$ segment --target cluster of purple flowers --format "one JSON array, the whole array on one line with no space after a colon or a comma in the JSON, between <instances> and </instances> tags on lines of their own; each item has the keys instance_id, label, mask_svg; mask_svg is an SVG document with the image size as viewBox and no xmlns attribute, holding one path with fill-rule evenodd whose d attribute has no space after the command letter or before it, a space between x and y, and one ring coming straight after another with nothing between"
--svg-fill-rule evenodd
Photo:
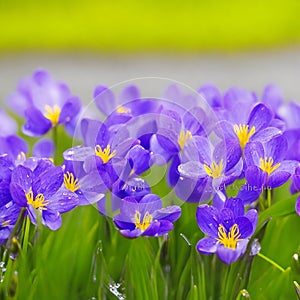
<instances>
[{"instance_id":1,"label":"cluster of purple flowers","mask_svg":"<svg viewBox=\"0 0 300 300\"><path fill-rule=\"evenodd\" d=\"M214 85L205 85L196 92L187 93L176 85L171 85L160 98L143 98L136 85L128 85L116 96L111 89L104 86L97 86L94 93L94 103L100 112L97 117L88 117L81 113L81 104L79 99L71 94L65 84L57 82L45 71L37 71L31 77L21 81L16 92L7 98L11 109L26 119L22 129L25 134L32 136L42 136L57 126L64 124L69 133L79 135L82 141L82 146L66 149L63 155L65 160L62 166L55 166L51 160L53 153L53 143L47 139L39 140L33 149L33 157L26 158L28 148L25 142L15 135L17 126L5 113L1 111L0 152L0 194L1 242L7 239L22 209L25 209L32 223L36 224L39 213L43 224L54 230L61 226L61 215L79 205L95 204L102 215L112 217L115 225L125 237L132 238L143 236L161 236L173 229L173 224L181 215L181 208L174 204L176 197L186 202L199 203L196 213L196 219L201 230L207 236L200 240L196 247L199 252L206 254L216 253L223 262L229 264L235 261L245 253L248 243L256 228L257 218L257 203L262 200L263 190L277 188L292 178L291 193L300 192L300 105L285 102L281 93L276 86L267 86L261 96L233 87L223 94ZM166 167L166 180L171 191L175 192L173 203L152 193L151 188L154 184L147 179L153 166ZM238 181L244 183L233 199L226 196L226 188ZM300 214L300 196L296 204L296 212Z\"/></svg>"}]
</instances>

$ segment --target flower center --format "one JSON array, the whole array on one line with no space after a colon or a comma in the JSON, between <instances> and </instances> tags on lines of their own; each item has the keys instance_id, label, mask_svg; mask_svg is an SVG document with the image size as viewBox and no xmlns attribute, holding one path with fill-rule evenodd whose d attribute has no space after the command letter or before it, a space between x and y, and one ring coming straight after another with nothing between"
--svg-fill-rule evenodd
<instances>
[{"instance_id":1,"label":"flower center","mask_svg":"<svg viewBox=\"0 0 300 300\"><path fill-rule=\"evenodd\" d=\"M238 138L240 143L241 148L244 149L245 145L248 143L250 138L255 132L256 131L255 126L252 126L250 130L249 129L249 125L244 124L240 125L235 124L233 127L234 129L234 131Z\"/></svg>"},{"instance_id":2,"label":"flower center","mask_svg":"<svg viewBox=\"0 0 300 300\"><path fill-rule=\"evenodd\" d=\"M111 147L108 144L106 148L102 150L102 149L100 145L96 145L95 150L95 154L103 160L101 161L105 164L106 163L112 158L116 155L116 151L115 149L112 153L111 151Z\"/></svg>"},{"instance_id":3,"label":"flower center","mask_svg":"<svg viewBox=\"0 0 300 300\"><path fill-rule=\"evenodd\" d=\"M209 176L215 179L221 177L223 174L223 158L218 165L214 160L211 165L211 166L204 164L204 168L206 172L208 175Z\"/></svg>"},{"instance_id":4,"label":"flower center","mask_svg":"<svg viewBox=\"0 0 300 300\"><path fill-rule=\"evenodd\" d=\"M78 179L75 179L73 173L67 172L64 175L64 184L66 188L72 192L74 192L81 188L79 184L78 186Z\"/></svg>"},{"instance_id":5,"label":"flower center","mask_svg":"<svg viewBox=\"0 0 300 300\"><path fill-rule=\"evenodd\" d=\"M235 224L231 227L229 232L227 234L226 230L222 224L219 224L218 229L218 238L216 238L218 241L224 245L224 247L232 249L236 249L237 243L239 240L240 234L239 229L237 224Z\"/></svg>"},{"instance_id":6,"label":"flower center","mask_svg":"<svg viewBox=\"0 0 300 300\"><path fill-rule=\"evenodd\" d=\"M186 131L182 129L179 136L178 140L178 144L180 145L181 150L183 150L187 141L188 140L192 140L192 133L189 131L188 130Z\"/></svg>"},{"instance_id":7,"label":"flower center","mask_svg":"<svg viewBox=\"0 0 300 300\"><path fill-rule=\"evenodd\" d=\"M52 125L52 126L56 126L58 124L61 111L60 107L57 105L55 105L52 107L48 105L45 105L46 114L45 112L44 116L51 121Z\"/></svg>"},{"instance_id":8,"label":"flower center","mask_svg":"<svg viewBox=\"0 0 300 300\"><path fill-rule=\"evenodd\" d=\"M31 205L36 209L47 210L47 208L45 207L49 202L50 201L46 201L43 194L38 194L34 199L34 196L31 188L30 191L26 194L27 204Z\"/></svg>"},{"instance_id":9,"label":"flower center","mask_svg":"<svg viewBox=\"0 0 300 300\"><path fill-rule=\"evenodd\" d=\"M142 223L141 222L141 214L140 212L136 210L134 217L134 220L136 228L138 228L142 231L144 231L148 228L151 223L153 219L152 215L148 212L144 215Z\"/></svg>"},{"instance_id":10,"label":"flower center","mask_svg":"<svg viewBox=\"0 0 300 300\"><path fill-rule=\"evenodd\" d=\"M123 106L120 105L118 106L116 111L118 112L116 113L122 114L126 113L130 113L131 112L130 109L127 108Z\"/></svg>"},{"instance_id":11,"label":"flower center","mask_svg":"<svg viewBox=\"0 0 300 300\"><path fill-rule=\"evenodd\" d=\"M272 157L268 157L270 158L260 158L260 168L264 171L269 175L278 168L281 164L279 163L275 165L273 165L274 161Z\"/></svg>"}]
</instances>

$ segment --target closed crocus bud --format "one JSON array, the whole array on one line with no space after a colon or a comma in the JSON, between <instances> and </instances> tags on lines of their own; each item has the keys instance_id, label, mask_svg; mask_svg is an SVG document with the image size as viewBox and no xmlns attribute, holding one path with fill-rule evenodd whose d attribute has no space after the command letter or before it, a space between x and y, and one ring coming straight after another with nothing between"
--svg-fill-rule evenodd
<instances>
[{"instance_id":1,"label":"closed crocus bud","mask_svg":"<svg viewBox=\"0 0 300 300\"><path fill-rule=\"evenodd\" d=\"M15 260L19 253L21 249L19 242L16 237L14 237L11 239L10 252L10 258L14 260Z\"/></svg>"}]
</instances>

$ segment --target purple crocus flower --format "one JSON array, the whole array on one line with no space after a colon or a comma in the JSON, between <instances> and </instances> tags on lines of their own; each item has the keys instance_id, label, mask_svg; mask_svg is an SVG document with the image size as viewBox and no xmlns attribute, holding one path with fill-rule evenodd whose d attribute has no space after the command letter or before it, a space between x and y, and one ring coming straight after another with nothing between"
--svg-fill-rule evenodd
<instances>
[{"instance_id":1,"label":"purple crocus flower","mask_svg":"<svg viewBox=\"0 0 300 300\"><path fill-rule=\"evenodd\" d=\"M243 165L241 157L241 150L238 143L234 140L227 140L219 142L214 148L207 138L201 137L197 137L194 142L197 150L196 155L194 159L178 166L178 170L180 174L180 179L175 188L176 195L184 200L191 202L197 202L207 200L214 194L225 186L230 184L239 177L242 171Z\"/></svg>"},{"instance_id":2,"label":"purple crocus flower","mask_svg":"<svg viewBox=\"0 0 300 300\"><path fill-rule=\"evenodd\" d=\"M196 217L200 230L208 236L200 240L197 244L196 249L202 254L211 254L216 253L220 260L227 264L231 264L242 256L245 252L250 238L255 231L257 220L257 211L253 209L249 210L245 215L244 212L243 200L236 198L229 198L225 203L223 209L219 210L213 206L210 206L206 204L201 205L197 208Z\"/></svg>"},{"instance_id":3,"label":"purple crocus flower","mask_svg":"<svg viewBox=\"0 0 300 300\"><path fill-rule=\"evenodd\" d=\"M21 209L21 208L11 201L5 205L0 207L0 245L3 245L9 237L12 230L13 230L14 226L18 219Z\"/></svg>"},{"instance_id":4,"label":"purple crocus flower","mask_svg":"<svg viewBox=\"0 0 300 300\"><path fill-rule=\"evenodd\" d=\"M161 236L173 229L173 223L181 216L181 209L177 206L171 206L164 208L160 199L157 195L149 194L143 197L139 202L133 197L127 197L121 200L120 213L114 217L114 223L119 229L121 234L129 238L135 238L141 236Z\"/></svg>"},{"instance_id":5,"label":"purple crocus flower","mask_svg":"<svg viewBox=\"0 0 300 300\"><path fill-rule=\"evenodd\" d=\"M202 123L206 118L204 111L199 107L195 107L188 111L184 111L182 115L178 114L183 108L178 106L178 111L174 110L164 109L161 110L158 120L158 128L157 133L152 136L151 141L151 150L155 155L159 155L162 159L164 163L170 161L170 163L167 175L167 180L170 186L175 186L179 178L178 167L181 163L189 160L189 153L195 151L193 144L193 138L202 135L207 135L202 125Z\"/></svg>"},{"instance_id":6,"label":"purple crocus flower","mask_svg":"<svg viewBox=\"0 0 300 300\"><path fill-rule=\"evenodd\" d=\"M252 142L247 144L244 151L246 166L245 177L247 182L238 195L239 197L243 198L246 204L253 202L257 199L264 188L272 189L280 186L286 182L294 173L296 168L299 164L299 162L291 160L285 160L284 157L288 147L286 138L283 136L279 136L264 144L257 142Z\"/></svg>"},{"instance_id":7,"label":"purple crocus flower","mask_svg":"<svg viewBox=\"0 0 300 300\"><path fill-rule=\"evenodd\" d=\"M108 127L118 124L123 124L135 117L142 115L156 112L158 106L158 102L153 99L143 99L138 88L134 85L128 85L122 90L118 96L115 95L112 90L105 86L100 85L95 88L94 94L94 100L97 107L102 113L106 118L105 122Z\"/></svg>"},{"instance_id":8,"label":"purple crocus flower","mask_svg":"<svg viewBox=\"0 0 300 300\"><path fill-rule=\"evenodd\" d=\"M60 82L56 82L50 75L49 73L43 70L39 70L34 72L32 76L23 80L19 83L17 91L9 96L7 101L12 110L25 118L26 122L23 127L23 132L28 135L33 136L41 136L48 132L51 128L60 124L65 124L67 131L72 134L74 130L74 120L77 116L81 108L81 103L78 97L73 96L66 85Z\"/></svg>"},{"instance_id":9,"label":"purple crocus flower","mask_svg":"<svg viewBox=\"0 0 300 300\"><path fill-rule=\"evenodd\" d=\"M32 223L36 225L37 213L41 213L42 217L42 223L52 230L58 229L62 224L61 214L71 210L78 205L78 200L75 193L61 189L63 182L63 171L61 167L56 167L48 162L50 161L39 160L34 169L29 168L22 165L17 166L12 172L12 176L10 186L10 190L13 200L18 206L26 208Z\"/></svg>"},{"instance_id":10,"label":"purple crocus flower","mask_svg":"<svg viewBox=\"0 0 300 300\"><path fill-rule=\"evenodd\" d=\"M258 141L264 143L268 141L274 137L282 134L281 130L275 127L270 127L271 122L273 119L273 114L271 110L265 105L261 103L257 103L252 109L249 114L246 115L243 107L238 105L232 105L231 110L227 110L224 120L218 122L216 128L216 132L221 138L230 139L236 139L239 143L242 150L243 150L248 142L254 141Z\"/></svg>"},{"instance_id":11,"label":"purple crocus flower","mask_svg":"<svg viewBox=\"0 0 300 300\"><path fill-rule=\"evenodd\" d=\"M65 187L72 190L78 194L81 205L97 202L98 208L102 214L107 215L107 201L112 201L112 212L119 208L121 198L128 196L143 196L150 191L148 184L138 176L150 168L151 162L151 152L139 145L139 141L129 137L128 133L125 127L115 131L109 128L105 124L95 120L84 119L82 122L82 131L86 147L77 147L69 149L64 153L65 161ZM113 193L111 200L107 199L104 195L109 191Z\"/></svg>"}]
</instances>

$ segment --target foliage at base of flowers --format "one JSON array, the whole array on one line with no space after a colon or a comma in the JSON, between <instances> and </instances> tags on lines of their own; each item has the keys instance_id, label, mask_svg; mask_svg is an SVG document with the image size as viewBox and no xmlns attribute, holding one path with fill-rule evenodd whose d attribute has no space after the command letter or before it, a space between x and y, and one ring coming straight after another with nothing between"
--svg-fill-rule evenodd
<instances>
[{"instance_id":1,"label":"foliage at base of flowers","mask_svg":"<svg viewBox=\"0 0 300 300\"><path fill-rule=\"evenodd\" d=\"M281 92L274 86L267 86L262 96L237 88L230 89L223 94L213 85L205 85L196 92L177 85L170 86L160 98L144 98L136 85L128 85L118 94L101 84L95 88L93 104L100 110L98 115L91 107L83 108L78 97L73 96L66 85L53 79L46 71L38 70L31 76L20 81L17 91L8 96L8 104L18 124L5 112L1 110L0 149L0 299L61 299L277 299L279 294L283 299L295 298L299 294L300 270L300 240L296 233L300 225L299 211L300 203L300 106L292 102L284 102Z\"/></svg>"}]
</instances>

